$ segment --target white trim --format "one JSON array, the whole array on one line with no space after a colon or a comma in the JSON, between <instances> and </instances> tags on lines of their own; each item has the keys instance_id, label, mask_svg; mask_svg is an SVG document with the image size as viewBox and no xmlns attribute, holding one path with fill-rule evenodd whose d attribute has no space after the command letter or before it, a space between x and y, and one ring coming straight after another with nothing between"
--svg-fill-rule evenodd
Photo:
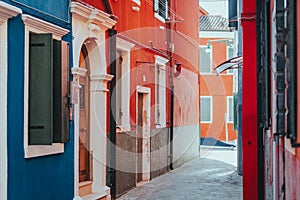
<instances>
[{"instance_id":1,"label":"white trim","mask_svg":"<svg viewBox=\"0 0 300 200\"><path fill-rule=\"evenodd\" d=\"M208 52L206 51L207 47L206 45L200 45L199 50L200 50L199 53L200 53L199 58L200 58L199 65L199 73L202 75L212 75L213 73L212 67L213 65L213 57L212 59L213 52L212 54L213 48L211 44L210 47L210 51ZM201 72L201 48L205 48L205 53L209 53L210 55L210 72Z\"/></svg>"},{"instance_id":2,"label":"white trim","mask_svg":"<svg viewBox=\"0 0 300 200\"><path fill-rule=\"evenodd\" d=\"M233 123L234 121L233 117L234 119L234 112L233 114L234 110L233 111L234 107L233 99L234 101L233 96L227 96L227 103L226 101L227 109L227 118L226 122L229 123ZM230 120L230 112L229 107L230 109L229 100L230 98L232 102L232 120Z\"/></svg>"},{"instance_id":3,"label":"white trim","mask_svg":"<svg viewBox=\"0 0 300 200\"><path fill-rule=\"evenodd\" d=\"M166 127L166 105L167 107L166 98L166 63L170 61L169 60L163 57L156 55L155 56L155 83L156 87L155 94L155 124L156 128L159 128ZM160 90L158 92L157 90L158 86ZM158 116L158 112L159 114L159 119Z\"/></svg>"},{"instance_id":4,"label":"white trim","mask_svg":"<svg viewBox=\"0 0 300 200\"><path fill-rule=\"evenodd\" d=\"M53 33L55 37L61 38L63 36L69 32L69 30L62 28L58 26L42 20L26 14L23 14L22 17L23 23L24 21L25 26L35 29L39 30L45 33Z\"/></svg>"},{"instance_id":5,"label":"white trim","mask_svg":"<svg viewBox=\"0 0 300 200\"><path fill-rule=\"evenodd\" d=\"M154 15L155 17L156 18L163 23L165 23L165 19L162 17L161 17L156 11Z\"/></svg>"},{"instance_id":6,"label":"white trim","mask_svg":"<svg viewBox=\"0 0 300 200\"><path fill-rule=\"evenodd\" d=\"M7 63L7 22L5 22L0 25L0 94L3 95L0 99L0 134L0 189L0 199L6 199L7 197L7 72L8 68Z\"/></svg>"},{"instance_id":7,"label":"white trim","mask_svg":"<svg viewBox=\"0 0 300 200\"><path fill-rule=\"evenodd\" d=\"M103 193L103 188L106 184L106 152L107 140L106 129L107 97L108 93L107 82L113 77L106 73L106 64L105 31L116 23L109 18L109 14L100 11L95 8L86 6L78 2L71 2L72 22L74 40L73 41L73 67L79 67L80 53L83 44L85 44L87 49L90 63L90 67L87 75L85 76L91 75L90 88L90 103L91 107L90 114L90 149L93 155L92 168L93 172L92 189L92 193ZM79 155L79 105L75 103L74 108L74 197L79 196L79 171L78 167ZM79 81L80 74L73 74L73 81ZM107 191L107 199L110 197ZM90 26L92 22L94 25Z\"/></svg>"},{"instance_id":8,"label":"white trim","mask_svg":"<svg viewBox=\"0 0 300 200\"><path fill-rule=\"evenodd\" d=\"M222 31L200 31L200 38L220 38L218 39L225 38L234 38L234 32L232 32L226 31L228 32Z\"/></svg>"},{"instance_id":9,"label":"white trim","mask_svg":"<svg viewBox=\"0 0 300 200\"><path fill-rule=\"evenodd\" d=\"M141 6L141 1L139 0L133 0L131 1L135 3L139 6Z\"/></svg>"},{"instance_id":10,"label":"white trim","mask_svg":"<svg viewBox=\"0 0 300 200\"><path fill-rule=\"evenodd\" d=\"M210 120L206 121L202 121L201 118L201 110L200 111L200 117L201 123L212 123L213 121L213 97L211 96L200 96L200 102L201 104L201 99L207 98L210 99ZM200 110L201 108L201 106L200 104Z\"/></svg>"},{"instance_id":11,"label":"white trim","mask_svg":"<svg viewBox=\"0 0 300 200\"><path fill-rule=\"evenodd\" d=\"M146 113L146 119L143 120L142 135L143 140L142 145L142 173L142 181L149 181L150 179L150 162L151 164L150 155L150 114L150 108L151 90L150 88L141 86L137 86L136 89L136 123L138 123L138 93L142 93L143 95L143 113ZM136 131L136 135L138 135L138 128Z\"/></svg>"},{"instance_id":12,"label":"white trim","mask_svg":"<svg viewBox=\"0 0 300 200\"><path fill-rule=\"evenodd\" d=\"M227 60L228 60L234 57L235 56L234 53L235 54L233 45L231 48L228 44L226 47L226 56ZM233 75L234 73L233 69L228 69L227 71L226 69L226 74L229 75ZM230 57L229 54L229 49L232 48L233 49L233 57Z\"/></svg>"},{"instance_id":13,"label":"white trim","mask_svg":"<svg viewBox=\"0 0 300 200\"><path fill-rule=\"evenodd\" d=\"M116 21L111 19L109 14L106 13L98 9L91 6L85 5L79 2L74 2L73 0L70 4L70 10L72 13L73 18L74 18L78 19L82 21L92 23L105 28L103 29L112 28L116 23Z\"/></svg>"},{"instance_id":14,"label":"white trim","mask_svg":"<svg viewBox=\"0 0 300 200\"><path fill-rule=\"evenodd\" d=\"M28 145L28 120L29 88L29 32L42 33L53 33L53 37L56 39L61 40L61 38L64 34L68 33L68 30L62 28L45 21L36 18L29 15L22 15L22 19L25 25L25 35L24 58L24 142L24 157L29 158L47 155L55 154L64 152L64 143L55 143L51 145Z\"/></svg>"},{"instance_id":15,"label":"white trim","mask_svg":"<svg viewBox=\"0 0 300 200\"><path fill-rule=\"evenodd\" d=\"M0 1L0 25L4 23L10 18L15 16L23 12L22 11L22 10L18 8L4 2Z\"/></svg>"},{"instance_id":16,"label":"white trim","mask_svg":"<svg viewBox=\"0 0 300 200\"><path fill-rule=\"evenodd\" d=\"M1 1L0 4L0 92L1 96L0 101L0 141L0 193L0 199L7 200L7 178L8 180L7 167L8 152L7 145L7 74L8 70L7 55L7 42L8 44L7 37L7 20L12 17L16 16L22 12L20 9L8 4Z\"/></svg>"},{"instance_id":17,"label":"white trim","mask_svg":"<svg viewBox=\"0 0 300 200\"><path fill-rule=\"evenodd\" d=\"M123 59L121 71L121 81L120 83L116 83L118 89L118 84L121 84L121 92L122 98L121 105L122 113L121 124L119 125L120 131L129 131L131 127L130 126L130 59L130 52L131 50L135 45L132 43L117 37L117 50L121 51Z\"/></svg>"}]
</instances>

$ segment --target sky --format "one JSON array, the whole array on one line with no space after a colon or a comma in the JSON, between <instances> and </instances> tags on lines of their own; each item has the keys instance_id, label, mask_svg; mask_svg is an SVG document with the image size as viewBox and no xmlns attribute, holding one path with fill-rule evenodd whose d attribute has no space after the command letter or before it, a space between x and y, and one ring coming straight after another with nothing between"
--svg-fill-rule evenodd
<instances>
[{"instance_id":1,"label":"sky","mask_svg":"<svg viewBox=\"0 0 300 200\"><path fill-rule=\"evenodd\" d=\"M200 6L201 6L211 15L221 15L223 17L228 18L228 0L200 0L199 2Z\"/></svg>"}]
</instances>

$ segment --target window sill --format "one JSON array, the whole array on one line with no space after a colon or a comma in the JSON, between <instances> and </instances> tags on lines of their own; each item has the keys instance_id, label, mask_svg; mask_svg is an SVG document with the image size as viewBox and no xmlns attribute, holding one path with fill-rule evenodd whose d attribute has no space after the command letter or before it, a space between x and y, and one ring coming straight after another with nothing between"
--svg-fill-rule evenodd
<instances>
[{"instance_id":1,"label":"window sill","mask_svg":"<svg viewBox=\"0 0 300 200\"><path fill-rule=\"evenodd\" d=\"M155 13L154 17L155 15L155 19L156 18L163 23L165 23L165 19L162 17L157 13Z\"/></svg>"},{"instance_id":2,"label":"window sill","mask_svg":"<svg viewBox=\"0 0 300 200\"><path fill-rule=\"evenodd\" d=\"M24 148L25 158L31 158L43 156L55 154L62 153L64 152L64 144L62 143L55 143L51 145L35 145L25 146Z\"/></svg>"}]
</instances>

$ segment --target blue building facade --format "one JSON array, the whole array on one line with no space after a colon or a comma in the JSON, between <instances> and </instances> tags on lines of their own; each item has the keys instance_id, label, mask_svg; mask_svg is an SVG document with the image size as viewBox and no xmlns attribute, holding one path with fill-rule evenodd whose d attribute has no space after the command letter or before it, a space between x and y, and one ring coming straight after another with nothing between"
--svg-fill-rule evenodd
<instances>
[{"instance_id":1,"label":"blue building facade","mask_svg":"<svg viewBox=\"0 0 300 200\"><path fill-rule=\"evenodd\" d=\"M6 177L1 179L1 187L4 192L1 197L5 199L73 199L74 195L74 160L73 125L72 120L68 119L70 106L68 96L69 71L72 65L72 40L71 19L69 9L69 0L38 1L34 0L6 0L1 2L4 7L8 4L18 12L7 20L6 25L7 40L3 42L7 43L7 72L6 76L7 80L6 103L6 120L5 124L6 130L6 154L6 158L2 172Z\"/></svg>"}]
</instances>

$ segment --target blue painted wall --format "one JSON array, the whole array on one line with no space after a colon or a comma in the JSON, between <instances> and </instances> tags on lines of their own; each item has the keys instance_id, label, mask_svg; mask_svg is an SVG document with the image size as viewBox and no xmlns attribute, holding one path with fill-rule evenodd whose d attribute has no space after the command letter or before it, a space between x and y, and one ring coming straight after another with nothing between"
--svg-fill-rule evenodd
<instances>
[{"instance_id":1,"label":"blue painted wall","mask_svg":"<svg viewBox=\"0 0 300 200\"><path fill-rule=\"evenodd\" d=\"M74 166L73 121L71 124L71 141L65 144L65 153L28 159L24 159L23 131L24 121L24 32L24 25L20 14L16 17L8 20L8 117L8 200L20 199L27 200L68 200L73 198L74 194ZM46 19L51 22L69 29L71 22L67 23L61 20L50 17L34 10L27 9L26 13L33 15L42 19ZM69 34L62 39L72 43L71 29ZM72 55L70 54L70 66L72 66ZM53 5L52 10L57 9ZM5 1L11 4L11 1ZM52 5L47 3L49 7ZM16 4L15 6L22 8ZM36 2L33 0L30 2ZM72 48L71 44L70 52Z\"/></svg>"}]
</instances>

